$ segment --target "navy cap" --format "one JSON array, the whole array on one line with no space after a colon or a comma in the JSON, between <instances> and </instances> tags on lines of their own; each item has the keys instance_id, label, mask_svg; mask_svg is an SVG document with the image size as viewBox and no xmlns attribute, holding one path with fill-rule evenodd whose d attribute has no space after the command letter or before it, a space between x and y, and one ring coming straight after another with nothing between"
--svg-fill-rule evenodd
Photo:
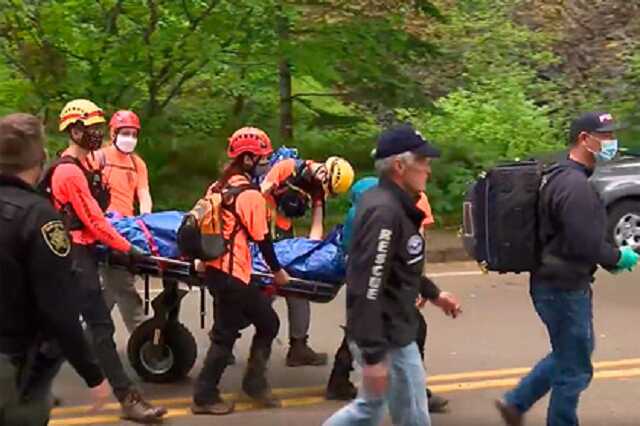
<instances>
[{"instance_id":1,"label":"navy cap","mask_svg":"<svg viewBox=\"0 0 640 426\"><path fill-rule=\"evenodd\" d=\"M605 133L612 132L623 129L624 126L615 122L612 114L604 112L589 112L582 115L573 121L571 125L569 139L571 143L574 143L581 132L594 133Z\"/></svg>"},{"instance_id":2,"label":"navy cap","mask_svg":"<svg viewBox=\"0 0 640 426\"><path fill-rule=\"evenodd\" d=\"M418 155L435 158L440 157L440 152L423 137L420 132L416 130L410 125L401 125L384 131L380 136L377 143L377 147L373 156L377 160L404 153L405 152L412 152Z\"/></svg>"}]
</instances>

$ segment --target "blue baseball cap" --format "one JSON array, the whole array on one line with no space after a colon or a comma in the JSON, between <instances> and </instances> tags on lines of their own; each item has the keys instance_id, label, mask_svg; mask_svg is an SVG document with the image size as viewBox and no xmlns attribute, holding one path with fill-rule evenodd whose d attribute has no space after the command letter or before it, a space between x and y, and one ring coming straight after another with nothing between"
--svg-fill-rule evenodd
<instances>
[{"instance_id":1,"label":"blue baseball cap","mask_svg":"<svg viewBox=\"0 0 640 426\"><path fill-rule=\"evenodd\" d=\"M391 128L383 132L380 136L377 142L377 147L374 153L374 159L378 160L407 152L411 152L421 156L435 158L440 157L440 151L434 147L431 143L424 138L420 132L415 129L410 125L403 125Z\"/></svg>"}]
</instances>

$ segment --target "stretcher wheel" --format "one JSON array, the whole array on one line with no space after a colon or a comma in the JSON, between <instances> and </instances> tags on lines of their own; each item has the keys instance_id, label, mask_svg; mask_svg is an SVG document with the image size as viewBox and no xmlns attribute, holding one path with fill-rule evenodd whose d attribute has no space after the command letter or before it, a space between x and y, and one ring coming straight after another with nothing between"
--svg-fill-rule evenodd
<instances>
[{"instance_id":1,"label":"stretcher wheel","mask_svg":"<svg viewBox=\"0 0 640 426\"><path fill-rule=\"evenodd\" d=\"M158 322L152 319L144 322L130 336L127 350L130 363L139 376L145 381L156 383L166 383L178 381L187 375L195 363L197 355L197 343L190 331L182 324L176 321L168 321L163 330L158 326Z\"/></svg>"}]
</instances>

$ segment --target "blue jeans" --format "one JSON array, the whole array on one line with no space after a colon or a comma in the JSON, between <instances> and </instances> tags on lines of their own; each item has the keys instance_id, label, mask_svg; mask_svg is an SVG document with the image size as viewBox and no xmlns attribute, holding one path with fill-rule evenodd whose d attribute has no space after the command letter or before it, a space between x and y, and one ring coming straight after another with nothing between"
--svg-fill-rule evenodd
<instances>
[{"instance_id":1,"label":"blue jeans","mask_svg":"<svg viewBox=\"0 0 640 426\"><path fill-rule=\"evenodd\" d=\"M547 415L547 426L578 426L577 410L580 394L588 387L593 375L591 357L594 347L592 304L592 289L564 291L542 286L532 286L531 295L536 310L548 330L552 348L551 352L537 364L527 376L523 378L517 387L505 395L505 401L524 413L537 401L551 390L551 397Z\"/></svg>"},{"instance_id":2,"label":"blue jeans","mask_svg":"<svg viewBox=\"0 0 640 426\"><path fill-rule=\"evenodd\" d=\"M386 405L388 404L393 425L400 426L430 426L430 421L425 386L426 379L423 365L417 345L413 342L401 348L392 349L388 354L389 372L389 382L386 395L379 397L368 396L361 385L357 398L348 405L337 412L325 422L323 426L375 426L380 424L383 419ZM361 350L351 341L349 345L354 357L359 365L363 365Z\"/></svg>"}]
</instances>

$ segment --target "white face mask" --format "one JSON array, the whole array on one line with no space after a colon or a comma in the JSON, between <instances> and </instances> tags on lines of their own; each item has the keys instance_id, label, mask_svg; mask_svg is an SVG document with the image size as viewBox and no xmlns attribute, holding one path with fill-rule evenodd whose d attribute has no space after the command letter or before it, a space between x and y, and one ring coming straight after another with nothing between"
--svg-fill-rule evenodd
<instances>
[{"instance_id":1,"label":"white face mask","mask_svg":"<svg viewBox=\"0 0 640 426\"><path fill-rule=\"evenodd\" d=\"M135 150L137 143L137 138L130 136L118 135L116 138L115 144L118 149L124 153L130 154Z\"/></svg>"}]
</instances>

